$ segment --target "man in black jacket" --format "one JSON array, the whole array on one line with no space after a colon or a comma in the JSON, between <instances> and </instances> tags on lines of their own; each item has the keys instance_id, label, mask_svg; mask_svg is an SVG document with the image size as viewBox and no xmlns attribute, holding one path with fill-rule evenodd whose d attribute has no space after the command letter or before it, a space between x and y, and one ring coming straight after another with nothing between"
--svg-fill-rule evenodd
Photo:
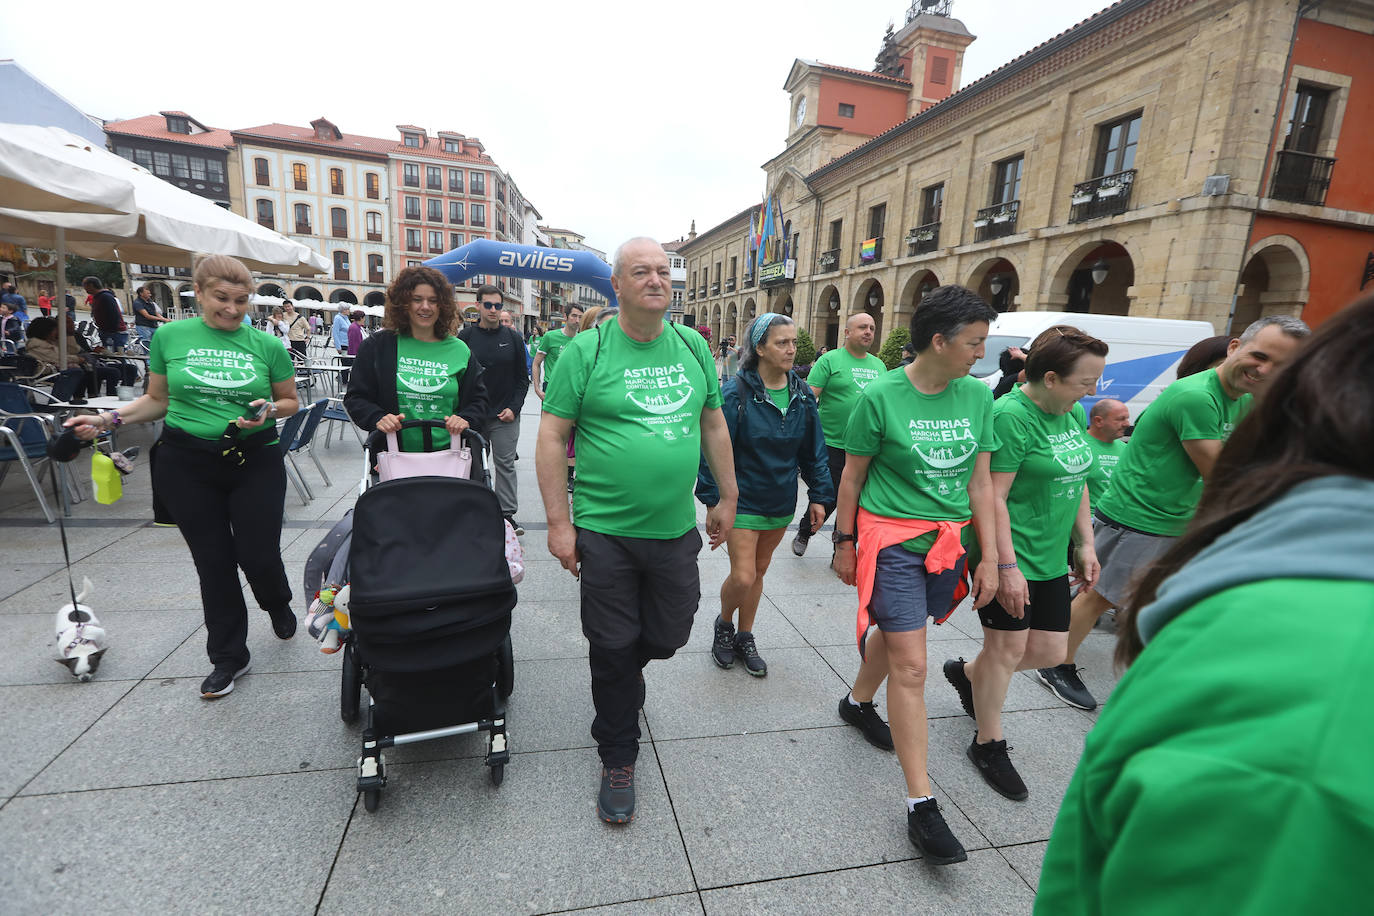
<instances>
[{"instance_id":1,"label":"man in black jacket","mask_svg":"<svg viewBox=\"0 0 1374 916\"><path fill-rule=\"evenodd\" d=\"M529 386L524 342L514 329L501 324L502 295L494 285L482 285L478 291L479 314L477 323L465 326L458 335L468 346L484 371L483 376L488 396L487 435L492 447L496 494L504 514L519 536L525 531L513 518L518 506L517 484L514 466L519 437L520 414Z\"/></svg>"}]
</instances>

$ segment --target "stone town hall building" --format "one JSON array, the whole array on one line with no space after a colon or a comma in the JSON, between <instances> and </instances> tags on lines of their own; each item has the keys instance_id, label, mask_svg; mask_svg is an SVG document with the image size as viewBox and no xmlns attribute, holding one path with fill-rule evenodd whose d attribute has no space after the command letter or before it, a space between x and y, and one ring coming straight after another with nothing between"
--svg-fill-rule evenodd
<instances>
[{"instance_id":1,"label":"stone town hall building","mask_svg":"<svg viewBox=\"0 0 1374 916\"><path fill-rule=\"evenodd\" d=\"M1374 5L1370 0L1122 0L961 89L962 54L975 37L950 12L950 0L917 0L903 28L885 38L873 72L797 59L783 86L790 96L785 149L764 165L783 240L756 271L747 239L757 204L677 247L687 262L687 312L718 335L740 332L750 316L765 309L794 314L820 344L835 345L843 315L867 309L880 324L875 349L895 323L905 324L927 290L948 282L970 286L1001 309L1064 310L1209 320L1221 332L1269 313L1299 314L1314 324L1374 287L1374 185L1365 173L1374 154Z\"/></svg>"}]
</instances>

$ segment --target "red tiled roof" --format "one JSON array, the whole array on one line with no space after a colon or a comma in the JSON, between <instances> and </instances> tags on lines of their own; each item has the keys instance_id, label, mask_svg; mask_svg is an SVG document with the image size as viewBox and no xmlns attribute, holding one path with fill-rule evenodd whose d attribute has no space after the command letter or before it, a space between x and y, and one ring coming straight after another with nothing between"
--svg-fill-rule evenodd
<instances>
[{"instance_id":1,"label":"red tiled roof","mask_svg":"<svg viewBox=\"0 0 1374 916\"><path fill-rule=\"evenodd\" d=\"M484 152L462 154L446 152L443 147L443 140L436 137L427 137L422 147L407 146L401 141L390 141L389 150L393 157L414 156L423 156L495 167L495 161ZM474 142L475 138L463 138L461 142L466 146ZM456 139L453 134L448 139Z\"/></svg>"},{"instance_id":2,"label":"red tiled roof","mask_svg":"<svg viewBox=\"0 0 1374 916\"><path fill-rule=\"evenodd\" d=\"M165 112L121 121L106 122L104 126L107 133L161 140L205 147L230 148L235 144L229 131L221 129L211 129L203 133L191 134L173 133L167 129L166 116L186 117L194 122L190 116L180 112Z\"/></svg>"},{"instance_id":3,"label":"red tiled roof","mask_svg":"<svg viewBox=\"0 0 1374 916\"><path fill-rule=\"evenodd\" d=\"M296 145L302 145L345 152L364 153L384 156L397 142L392 140L342 133L340 140L320 140L312 128L275 123L231 131L235 138L242 137L281 141Z\"/></svg>"},{"instance_id":4,"label":"red tiled roof","mask_svg":"<svg viewBox=\"0 0 1374 916\"><path fill-rule=\"evenodd\" d=\"M874 79L895 84L901 86L912 86L910 79L873 72L819 62L814 62L814 67L838 73Z\"/></svg>"}]
</instances>

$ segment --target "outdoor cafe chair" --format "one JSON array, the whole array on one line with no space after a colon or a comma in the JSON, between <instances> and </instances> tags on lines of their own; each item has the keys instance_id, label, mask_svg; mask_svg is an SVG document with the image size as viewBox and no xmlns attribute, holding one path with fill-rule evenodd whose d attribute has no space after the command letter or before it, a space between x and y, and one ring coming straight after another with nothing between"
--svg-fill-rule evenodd
<instances>
[{"instance_id":1,"label":"outdoor cafe chair","mask_svg":"<svg viewBox=\"0 0 1374 916\"><path fill-rule=\"evenodd\" d=\"M333 486L322 464L311 448L313 437L320 424L324 411L328 404L328 398L320 398L302 412L305 416L294 441L287 447L285 455L303 481L304 479L295 460L296 453L303 453L309 455L324 481L326 487Z\"/></svg>"},{"instance_id":2,"label":"outdoor cafe chair","mask_svg":"<svg viewBox=\"0 0 1374 916\"><path fill-rule=\"evenodd\" d=\"M304 505L308 505L313 495L291 458L290 447L297 438L302 425L308 413L302 409L278 425L278 446L284 456L287 475L296 489Z\"/></svg>"},{"instance_id":3,"label":"outdoor cafe chair","mask_svg":"<svg viewBox=\"0 0 1374 916\"><path fill-rule=\"evenodd\" d=\"M12 464L19 463L48 522L53 523L55 517L46 500L40 482L43 475L56 473L55 463L48 457L48 446L54 435L53 417L34 412L22 386L11 383L0 383L0 484L5 479ZM48 463L35 472L35 464Z\"/></svg>"},{"instance_id":4,"label":"outdoor cafe chair","mask_svg":"<svg viewBox=\"0 0 1374 916\"><path fill-rule=\"evenodd\" d=\"M361 447L364 443L361 432L343 407L343 402L341 398L327 398L328 403L322 414L322 420L345 423L353 431ZM329 448L331 443L333 424L331 423L326 429L325 448Z\"/></svg>"}]
</instances>

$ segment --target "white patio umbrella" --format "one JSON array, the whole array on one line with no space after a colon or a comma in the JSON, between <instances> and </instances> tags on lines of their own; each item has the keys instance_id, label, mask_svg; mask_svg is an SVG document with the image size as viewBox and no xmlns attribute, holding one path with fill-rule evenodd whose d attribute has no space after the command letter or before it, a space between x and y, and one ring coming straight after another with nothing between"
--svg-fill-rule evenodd
<instances>
[{"instance_id":1,"label":"white patio umbrella","mask_svg":"<svg viewBox=\"0 0 1374 916\"><path fill-rule=\"evenodd\" d=\"M115 231L128 233L136 230L135 201L132 183L109 173L98 161L108 152L83 138L59 128L14 124L0 124L0 202L7 208L32 211L59 211L116 217L103 222Z\"/></svg>"}]
</instances>

